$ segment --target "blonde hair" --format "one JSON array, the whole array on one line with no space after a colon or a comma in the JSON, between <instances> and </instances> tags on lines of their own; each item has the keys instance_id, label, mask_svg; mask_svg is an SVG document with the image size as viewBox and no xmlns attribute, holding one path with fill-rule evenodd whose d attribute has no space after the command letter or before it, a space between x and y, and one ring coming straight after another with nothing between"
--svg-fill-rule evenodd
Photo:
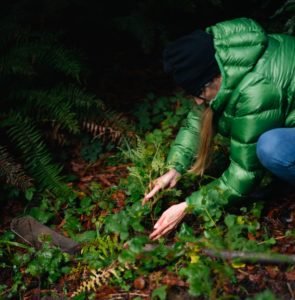
<instances>
[{"instance_id":1,"label":"blonde hair","mask_svg":"<svg viewBox=\"0 0 295 300\"><path fill-rule=\"evenodd\" d=\"M214 134L213 121L213 112L212 110L209 106L204 110L201 123L200 140L200 144L197 156L197 160L189 171L198 175L203 175L206 168L210 165L211 161L211 150L212 142Z\"/></svg>"}]
</instances>

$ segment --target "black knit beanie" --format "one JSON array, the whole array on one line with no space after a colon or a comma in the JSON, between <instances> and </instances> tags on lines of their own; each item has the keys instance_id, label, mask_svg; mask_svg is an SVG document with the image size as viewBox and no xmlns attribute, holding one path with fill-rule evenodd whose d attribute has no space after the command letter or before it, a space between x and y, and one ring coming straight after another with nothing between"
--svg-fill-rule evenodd
<instances>
[{"instance_id":1,"label":"black knit beanie","mask_svg":"<svg viewBox=\"0 0 295 300\"><path fill-rule=\"evenodd\" d=\"M194 96L198 96L202 87L220 73L219 67L215 58L215 51L212 36L204 31L196 30L190 34L182 37L171 43L164 49L163 54L164 71L170 74L172 74L176 84L183 88L185 91Z\"/></svg>"}]
</instances>

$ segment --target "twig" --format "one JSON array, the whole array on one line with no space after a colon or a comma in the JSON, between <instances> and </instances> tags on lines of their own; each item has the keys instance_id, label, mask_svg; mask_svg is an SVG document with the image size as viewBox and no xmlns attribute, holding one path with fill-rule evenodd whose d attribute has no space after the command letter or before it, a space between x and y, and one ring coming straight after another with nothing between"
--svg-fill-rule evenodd
<instances>
[{"instance_id":1,"label":"twig","mask_svg":"<svg viewBox=\"0 0 295 300\"><path fill-rule=\"evenodd\" d=\"M295 255L290 255L275 253L268 253L252 252L240 251L218 250L210 249L204 248L199 251L204 255L215 258L220 258L225 260L229 260L238 259L242 261L261 263L286 264L295 264ZM158 246L154 244L146 244L143 251L149 252L154 250ZM172 248L172 244L165 246L168 248Z\"/></svg>"},{"instance_id":2,"label":"twig","mask_svg":"<svg viewBox=\"0 0 295 300\"><path fill-rule=\"evenodd\" d=\"M119 293L109 294L106 299L113 299L111 300L118 299L122 299L121 297L125 296L126 297L127 295L129 300L129 297L134 297L134 296L146 298L150 296L147 294L133 292L127 293L129 292L125 293L127 292L121 292L123 293ZM120 298L115 298L118 297Z\"/></svg>"},{"instance_id":3,"label":"twig","mask_svg":"<svg viewBox=\"0 0 295 300\"><path fill-rule=\"evenodd\" d=\"M287 286L289 291L291 295L291 299L289 300L294 300L295 298L294 292L293 291L289 283L287 283Z\"/></svg>"},{"instance_id":4,"label":"twig","mask_svg":"<svg viewBox=\"0 0 295 300\"><path fill-rule=\"evenodd\" d=\"M247 261L261 263L266 263L283 264L285 263L290 264L294 264L295 262L295 255L286 255L282 254L264 253L255 252L233 251L228 251L220 250L202 249L201 252L207 256L219 258L232 260L233 259L239 259L243 261Z\"/></svg>"}]
</instances>

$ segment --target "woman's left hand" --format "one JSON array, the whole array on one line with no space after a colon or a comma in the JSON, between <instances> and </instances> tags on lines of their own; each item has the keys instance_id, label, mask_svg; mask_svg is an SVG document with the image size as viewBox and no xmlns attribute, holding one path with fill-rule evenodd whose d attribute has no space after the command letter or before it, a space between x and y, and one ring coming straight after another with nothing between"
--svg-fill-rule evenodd
<instances>
[{"instance_id":1,"label":"woman's left hand","mask_svg":"<svg viewBox=\"0 0 295 300\"><path fill-rule=\"evenodd\" d=\"M186 210L187 206L186 202L182 202L182 203L174 205L169 208L165 211L157 222L154 226L154 230L149 236L151 240L156 240L158 239L169 232L177 226L179 222L183 219L186 214L185 210Z\"/></svg>"}]
</instances>

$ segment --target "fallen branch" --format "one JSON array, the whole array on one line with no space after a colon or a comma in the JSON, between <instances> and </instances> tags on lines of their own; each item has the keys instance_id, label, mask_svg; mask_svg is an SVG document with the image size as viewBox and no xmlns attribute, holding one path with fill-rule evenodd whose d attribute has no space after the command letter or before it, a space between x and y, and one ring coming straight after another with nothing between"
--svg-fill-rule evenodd
<instances>
[{"instance_id":1,"label":"fallen branch","mask_svg":"<svg viewBox=\"0 0 295 300\"><path fill-rule=\"evenodd\" d=\"M295 255L289 255L273 253L262 253L256 252L234 251L215 250L207 249L202 249L201 252L202 253L206 255L211 257L224 259L227 260L240 259L238 260L244 261L260 263L286 264L294 264L295 262Z\"/></svg>"},{"instance_id":2,"label":"fallen branch","mask_svg":"<svg viewBox=\"0 0 295 300\"><path fill-rule=\"evenodd\" d=\"M295 255L290 255L275 253L266 253L254 252L238 251L220 250L216 250L204 248L205 249L200 249L200 253L207 256L215 258L220 258L225 260L229 260L238 259L244 262L260 263L281 264L295 264ZM146 244L144 248L144 252L151 252L158 246L155 244ZM166 248L172 248L172 245L167 245Z\"/></svg>"},{"instance_id":3,"label":"fallen branch","mask_svg":"<svg viewBox=\"0 0 295 300\"><path fill-rule=\"evenodd\" d=\"M107 295L105 299L109 299L113 300L118 299L118 300L125 299L133 299L134 297L147 298L149 297L149 294L140 293L132 292L123 292L121 293L116 293L108 295Z\"/></svg>"}]
</instances>

